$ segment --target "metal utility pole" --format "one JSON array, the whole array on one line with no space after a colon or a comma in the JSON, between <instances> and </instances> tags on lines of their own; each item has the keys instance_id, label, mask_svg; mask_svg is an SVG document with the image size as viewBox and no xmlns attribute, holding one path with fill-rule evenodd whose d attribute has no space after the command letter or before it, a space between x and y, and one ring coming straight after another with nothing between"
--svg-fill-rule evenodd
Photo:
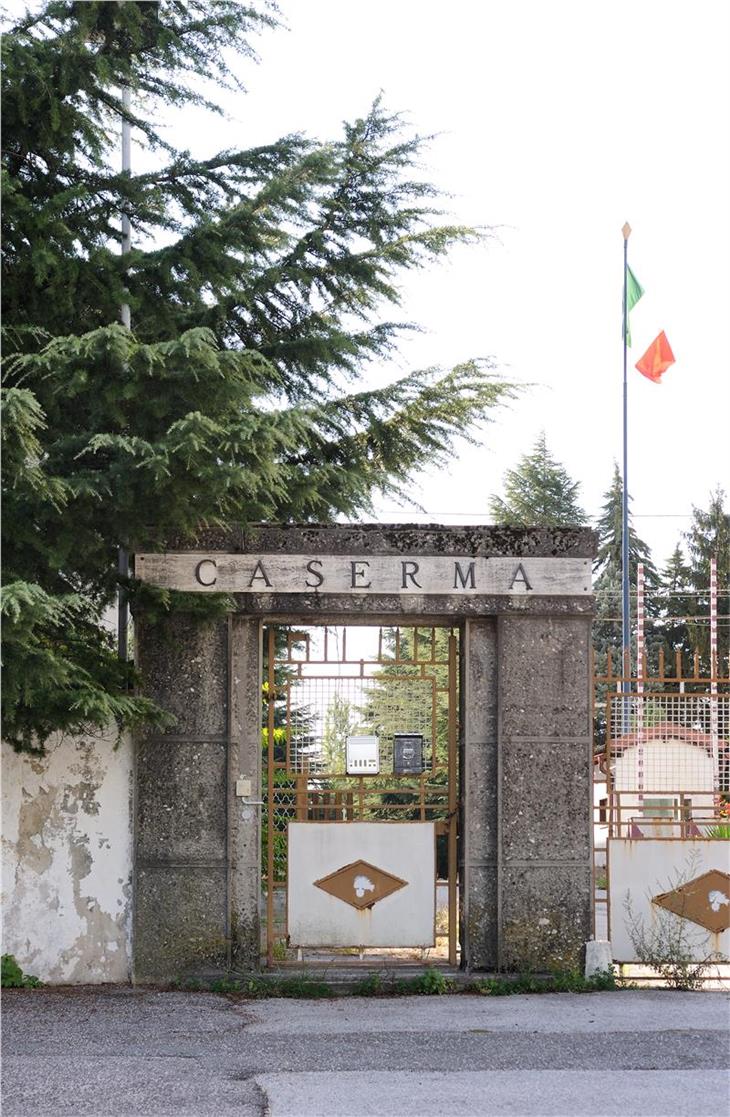
<instances>
[{"instance_id":1,"label":"metal utility pole","mask_svg":"<svg viewBox=\"0 0 730 1117\"><path fill-rule=\"evenodd\" d=\"M630 682L631 668L630 643L631 637L630 625L629 570L628 497L627 473L628 463L627 434L627 358L628 336L628 266L627 249L631 228L627 221L622 228L624 242L623 247L623 471L622 510L622 676L622 690L624 694L630 693L631 686ZM624 720L628 714L624 708Z\"/></svg>"},{"instance_id":2,"label":"metal utility pole","mask_svg":"<svg viewBox=\"0 0 730 1117\"><path fill-rule=\"evenodd\" d=\"M131 128L130 123L126 116L123 116L121 125L122 173L126 175L131 174ZM131 222L126 202L121 209L121 254L125 257L131 250ZM127 328L131 328L131 315L129 303L125 302L121 306L120 313L122 324ZM129 112L131 105L131 93L129 87L125 86L122 91L122 104L125 112Z\"/></svg>"},{"instance_id":3,"label":"metal utility pole","mask_svg":"<svg viewBox=\"0 0 730 1117\"><path fill-rule=\"evenodd\" d=\"M128 627L129 613L127 591L121 584L118 591L118 657L125 662L128 658ZM131 174L131 126L127 117L123 114L121 125L122 171L125 176ZM122 204L121 219L121 253L123 257L131 251L131 222L126 201ZM118 572L120 576L126 578L129 572L129 553L123 546L118 546ZM131 329L131 312L129 303L125 301L121 306L120 313L121 322L127 329ZM126 114L131 108L131 93L129 87L125 86L122 91L122 105Z\"/></svg>"}]
</instances>

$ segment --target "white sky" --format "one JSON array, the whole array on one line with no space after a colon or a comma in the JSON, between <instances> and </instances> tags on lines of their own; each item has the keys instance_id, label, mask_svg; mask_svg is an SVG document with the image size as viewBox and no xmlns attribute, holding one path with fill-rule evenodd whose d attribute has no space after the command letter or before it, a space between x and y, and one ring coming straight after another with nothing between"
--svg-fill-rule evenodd
<instances>
[{"instance_id":1,"label":"white sky","mask_svg":"<svg viewBox=\"0 0 730 1117\"><path fill-rule=\"evenodd\" d=\"M508 411L499 412L479 448L463 446L450 470L422 476L418 499L429 515L383 501L380 519L488 522L487 497L502 490L502 477L545 428L551 451L581 483L581 503L595 516L621 454L622 349L621 344L622 224L630 221L629 259L647 294L631 316L634 341L629 368L629 482L635 526L662 564L688 524L692 504L705 507L715 484L728 485L730 249L730 5L724 0L595 0L482 0L369 0L365 5L333 0L279 0L286 29L266 34L257 42L262 65L245 69L248 95L228 100L229 122L187 116L184 136L173 137L197 152L266 142L296 129L325 139L336 134L342 120L363 114L381 89L388 109L405 112L416 131L441 133L429 151L428 174L453 196L448 205L455 221L500 227L498 237L484 246L457 249L446 264L404 283L404 315L428 328L424 335L403 340L398 367L403 370L491 355L506 377L536 384ZM665 330L677 360L658 386L643 378L632 366L661 328Z\"/></svg>"}]
</instances>

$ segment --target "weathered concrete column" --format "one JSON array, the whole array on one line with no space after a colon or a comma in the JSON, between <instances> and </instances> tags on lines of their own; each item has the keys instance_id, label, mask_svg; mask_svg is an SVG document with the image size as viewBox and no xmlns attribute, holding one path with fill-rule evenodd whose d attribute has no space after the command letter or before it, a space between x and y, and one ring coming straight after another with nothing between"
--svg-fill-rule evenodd
<instances>
[{"instance_id":1,"label":"weathered concrete column","mask_svg":"<svg viewBox=\"0 0 730 1117\"><path fill-rule=\"evenodd\" d=\"M229 952L228 877L226 798L228 779L228 621L205 622L178 614L155 627L142 624L138 628L139 666L147 694L175 717L175 723L167 732L139 736L136 745L135 772L135 856L133 945L133 977L136 982L172 980L205 965L226 965Z\"/></svg>"},{"instance_id":2,"label":"weathered concrete column","mask_svg":"<svg viewBox=\"0 0 730 1117\"><path fill-rule=\"evenodd\" d=\"M498 961L498 943L497 718L497 627L495 618L469 619L464 625L462 666L463 716L461 851L460 879L461 883L463 929L462 946L468 969L496 969Z\"/></svg>"},{"instance_id":3,"label":"weathered concrete column","mask_svg":"<svg viewBox=\"0 0 730 1117\"><path fill-rule=\"evenodd\" d=\"M260 958L259 910L261 889L260 868L261 826L261 630L258 620L233 615L230 622L231 671L228 816L229 824L231 966L235 969L258 969ZM240 777L250 781L251 795L243 798L236 795L236 782Z\"/></svg>"},{"instance_id":4,"label":"weathered concrete column","mask_svg":"<svg viewBox=\"0 0 730 1117\"><path fill-rule=\"evenodd\" d=\"M590 616L514 615L499 616L498 639L499 680L498 747L499 821L499 963L503 968L549 970L582 967L582 952L591 930L591 810L592 778L590 695Z\"/></svg>"}]
</instances>

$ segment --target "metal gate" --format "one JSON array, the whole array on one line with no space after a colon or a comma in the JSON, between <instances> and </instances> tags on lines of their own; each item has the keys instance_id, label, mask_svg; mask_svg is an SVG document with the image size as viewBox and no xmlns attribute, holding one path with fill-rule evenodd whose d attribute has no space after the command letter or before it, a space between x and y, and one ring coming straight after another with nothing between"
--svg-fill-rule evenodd
<instances>
[{"instance_id":1,"label":"metal gate","mask_svg":"<svg viewBox=\"0 0 730 1117\"><path fill-rule=\"evenodd\" d=\"M434 949L433 959L458 963L458 639L454 629L430 627L298 626L271 623L265 627L264 652L262 883L265 900L266 956L268 966L302 955L302 947L328 946L328 955L370 957L374 921L379 918L378 952L397 962L397 948L409 943ZM432 942L423 941L422 931L406 928L418 902L433 904ZM397 928L391 932L383 911L395 916Z\"/></svg>"},{"instance_id":2,"label":"metal gate","mask_svg":"<svg viewBox=\"0 0 730 1117\"><path fill-rule=\"evenodd\" d=\"M724 900L719 911L683 907L698 881L706 885L705 897L717 887L724 898L730 884L727 867L730 808L730 679L727 674L703 675L697 653L688 669L678 651L673 664L666 664L660 650L657 672L650 674L644 661L639 676L632 676L628 666L614 673L610 652L605 673L595 678L599 700L596 704L596 739L602 750L596 753L594 780L594 830L595 936L612 942L615 962L635 962L631 926L638 922L651 927L667 917L661 913L667 908L691 924L684 934L685 952L693 937L703 946L703 931L730 930L730 910ZM728 954L726 942L714 949Z\"/></svg>"}]
</instances>

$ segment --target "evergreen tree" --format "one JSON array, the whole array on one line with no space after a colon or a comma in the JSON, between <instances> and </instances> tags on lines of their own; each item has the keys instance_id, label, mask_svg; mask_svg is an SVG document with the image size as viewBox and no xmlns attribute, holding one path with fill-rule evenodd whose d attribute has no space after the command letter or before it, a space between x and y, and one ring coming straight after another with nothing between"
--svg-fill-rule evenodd
<instances>
[{"instance_id":1,"label":"evergreen tree","mask_svg":"<svg viewBox=\"0 0 730 1117\"><path fill-rule=\"evenodd\" d=\"M165 141L156 124L163 109L215 104L200 92L201 80L241 88L226 59L251 55L251 33L273 21L269 10L228 0L169 0L117 3L52 0L6 31L3 54L3 287L5 366L5 673L4 734L18 747L38 747L54 728L76 731L116 719L120 727L158 716L144 697L131 693L132 669L119 663L100 619L117 592L116 549L156 550L172 539L193 539L201 527L261 520L325 520L366 510L375 491L399 494L422 464L438 462L515 390L482 363L470 361L448 371L420 370L381 390L368 391L361 380L369 362L387 357L404 327L383 312L398 303L398 280L404 270L428 265L472 232L440 223L432 188L413 173L424 143L378 103L334 141L320 143L295 134L254 150L224 151L201 161ZM163 162L156 171L124 175L117 170L119 122L124 115ZM135 245L124 258L115 250L121 212L131 216ZM131 307L133 333L117 323L122 302ZM143 596L131 580L132 607L141 609ZM156 594L159 607L175 605L175 595ZM132 111L123 107L122 88L131 90Z\"/></svg>"},{"instance_id":2,"label":"evergreen tree","mask_svg":"<svg viewBox=\"0 0 730 1117\"><path fill-rule=\"evenodd\" d=\"M711 492L707 511L693 506L693 519L689 530L683 537L687 547L689 572L688 581L693 593L686 616L695 618L688 623L690 642L700 653L705 670L709 670L710 559L714 557L717 561L718 613L721 618L718 625L718 659L722 671L727 673L730 663L730 537L730 513L724 509L725 492L719 485Z\"/></svg>"},{"instance_id":3,"label":"evergreen tree","mask_svg":"<svg viewBox=\"0 0 730 1117\"><path fill-rule=\"evenodd\" d=\"M623 485L618 465L614 462L614 472L611 484L604 496L601 514L596 525L598 536L598 547L594 570L599 575L608 569L621 575L622 567L622 548L623 540L622 517ZM628 527L628 541L630 582L634 587L636 583L636 571L639 563L643 563L645 572L645 580L647 587L655 588L659 581L658 573L651 557L650 548L638 535L632 525L630 508L631 498L629 494Z\"/></svg>"},{"instance_id":4,"label":"evergreen tree","mask_svg":"<svg viewBox=\"0 0 730 1117\"><path fill-rule=\"evenodd\" d=\"M694 599L691 593L690 582L690 572L681 547L678 543L660 575L664 604L662 630L666 649L672 653L680 652L685 655L692 651L692 643L686 620L691 616L694 606Z\"/></svg>"},{"instance_id":5,"label":"evergreen tree","mask_svg":"<svg viewBox=\"0 0 730 1117\"><path fill-rule=\"evenodd\" d=\"M622 642L622 597L623 485L618 466L615 462L612 483L604 496L601 514L596 525L598 540L597 556L594 564L596 608L593 636L594 651L598 670L604 669L609 648L612 653L614 670L620 670ZM647 657L655 649L660 637L655 625L661 607L654 591L659 588L660 580L648 546L638 535L633 527L629 509L628 520L629 582L632 598L632 645L635 641L637 567L640 562L644 565L646 595L645 602L646 623L645 628Z\"/></svg>"},{"instance_id":6,"label":"evergreen tree","mask_svg":"<svg viewBox=\"0 0 730 1117\"><path fill-rule=\"evenodd\" d=\"M495 496L490 499L489 506L490 514L495 523L519 526L573 526L587 524L587 515L579 505L577 497L579 482L572 481L567 472L549 453L544 431L538 438L532 451L524 455L514 469L507 472L504 481L504 499Z\"/></svg>"},{"instance_id":7,"label":"evergreen tree","mask_svg":"<svg viewBox=\"0 0 730 1117\"><path fill-rule=\"evenodd\" d=\"M347 737L356 731L357 720L350 702L335 691L326 709L322 734L320 760L321 770L327 774L342 774L345 770Z\"/></svg>"}]
</instances>

